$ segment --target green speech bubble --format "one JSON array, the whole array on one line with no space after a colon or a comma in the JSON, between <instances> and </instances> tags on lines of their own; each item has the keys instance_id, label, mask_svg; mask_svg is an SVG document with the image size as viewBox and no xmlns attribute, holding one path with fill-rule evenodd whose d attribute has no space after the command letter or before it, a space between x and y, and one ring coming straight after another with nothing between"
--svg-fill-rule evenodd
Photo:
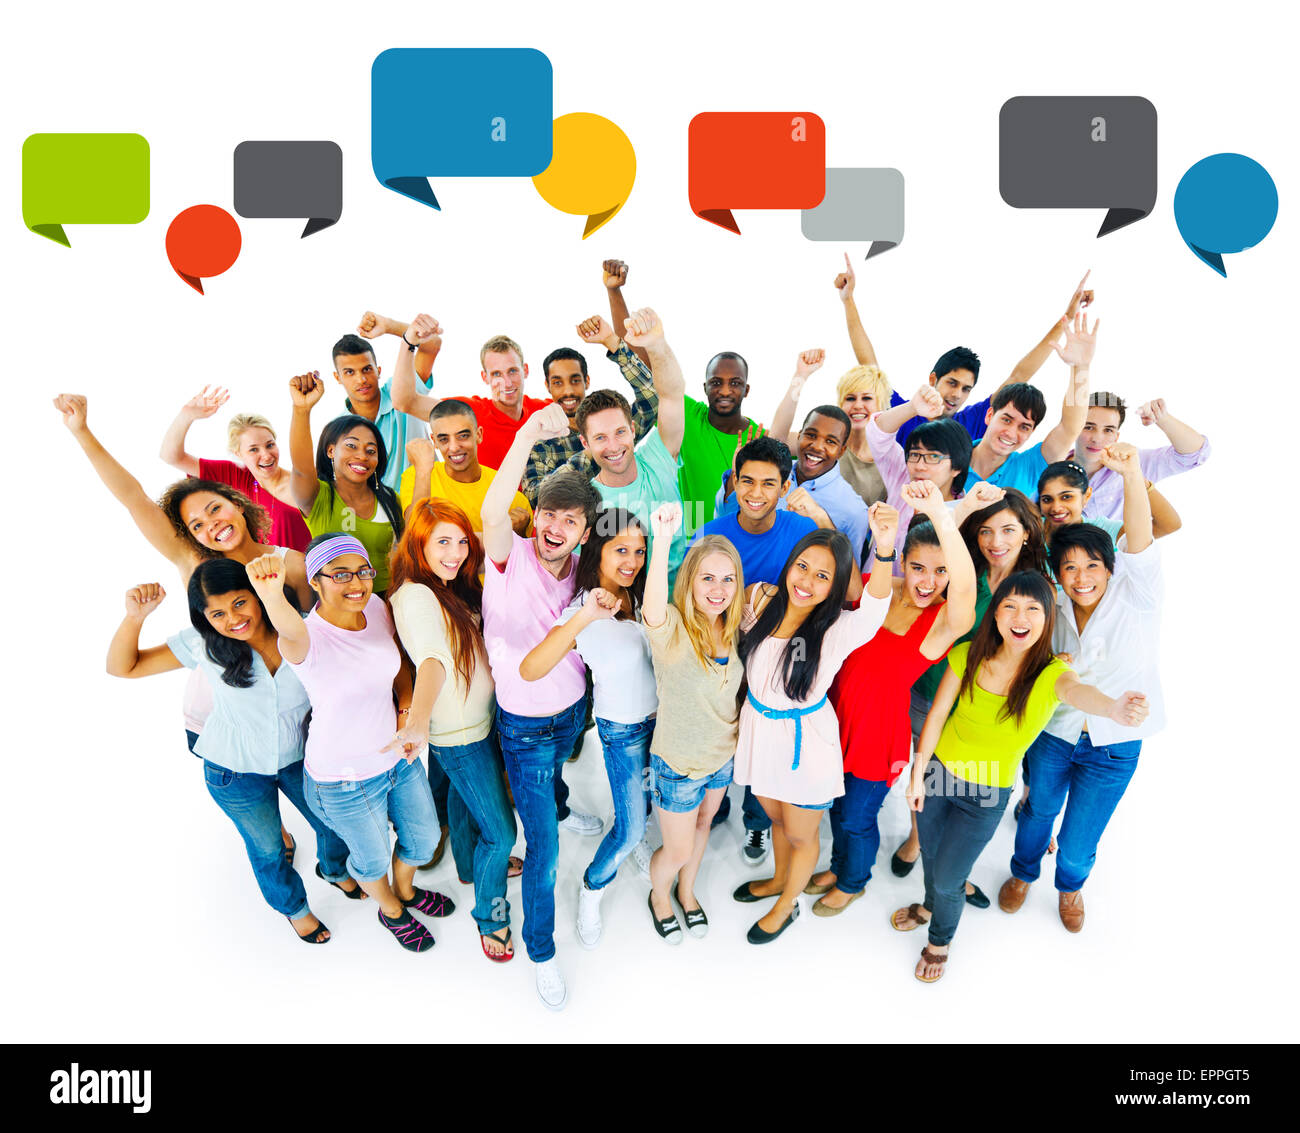
<instances>
[{"instance_id":1,"label":"green speech bubble","mask_svg":"<svg viewBox=\"0 0 1300 1133\"><path fill-rule=\"evenodd\" d=\"M130 224L142 222L149 214L149 142L136 133L41 133L28 136L22 148L22 208L24 223L32 231L70 248L63 224Z\"/></svg>"}]
</instances>

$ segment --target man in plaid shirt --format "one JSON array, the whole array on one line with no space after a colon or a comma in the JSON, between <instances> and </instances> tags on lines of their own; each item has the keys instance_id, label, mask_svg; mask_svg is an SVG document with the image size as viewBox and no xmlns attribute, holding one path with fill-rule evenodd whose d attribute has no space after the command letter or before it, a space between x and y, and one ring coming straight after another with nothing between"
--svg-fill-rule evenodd
<instances>
[{"instance_id":1,"label":"man in plaid shirt","mask_svg":"<svg viewBox=\"0 0 1300 1133\"><path fill-rule=\"evenodd\" d=\"M567 463L591 477L597 469L584 450L575 422L576 411L590 384L585 359L578 351L561 348L547 357L544 370L548 391L569 417L570 429L564 436L539 442L530 450L521 488L534 506L541 481L552 472ZM633 426L637 443L655 426L658 413L658 401L649 367L627 346L604 319L597 315L585 320L576 330L585 343L605 345L608 358L617 363L634 394L631 404Z\"/></svg>"}]
</instances>

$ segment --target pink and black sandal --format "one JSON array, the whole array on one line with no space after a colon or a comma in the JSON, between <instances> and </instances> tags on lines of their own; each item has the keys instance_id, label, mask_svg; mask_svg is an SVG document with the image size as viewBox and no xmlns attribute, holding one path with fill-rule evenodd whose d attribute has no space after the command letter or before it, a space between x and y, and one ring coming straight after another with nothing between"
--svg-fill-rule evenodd
<instances>
[{"instance_id":1,"label":"pink and black sandal","mask_svg":"<svg viewBox=\"0 0 1300 1133\"><path fill-rule=\"evenodd\" d=\"M439 918L447 916L454 912L455 905L451 898L438 892L423 889L413 885L414 895L411 899L400 899L405 908L415 910L431 917Z\"/></svg>"},{"instance_id":2,"label":"pink and black sandal","mask_svg":"<svg viewBox=\"0 0 1300 1133\"><path fill-rule=\"evenodd\" d=\"M380 923L394 935L403 948L417 953L434 945L435 940L425 927L404 909L401 917L394 920L387 919L381 910L377 911Z\"/></svg>"}]
</instances>

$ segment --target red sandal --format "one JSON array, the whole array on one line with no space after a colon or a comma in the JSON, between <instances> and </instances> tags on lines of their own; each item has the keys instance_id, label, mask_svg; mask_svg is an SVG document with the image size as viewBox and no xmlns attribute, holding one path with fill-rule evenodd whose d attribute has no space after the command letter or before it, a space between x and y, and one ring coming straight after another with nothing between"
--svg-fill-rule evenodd
<instances>
[{"instance_id":1,"label":"red sandal","mask_svg":"<svg viewBox=\"0 0 1300 1133\"><path fill-rule=\"evenodd\" d=\"M499 943L506 945L507 951L500 953L491 953L486 946L487 935L480 933L481 946L485 956L492 962L501 963L508 962L514 958L514 952L512 944L512 935L508 927L506 939L501 941L493 935L493 939L498 939Z\"/></svg>"}]
</instances>

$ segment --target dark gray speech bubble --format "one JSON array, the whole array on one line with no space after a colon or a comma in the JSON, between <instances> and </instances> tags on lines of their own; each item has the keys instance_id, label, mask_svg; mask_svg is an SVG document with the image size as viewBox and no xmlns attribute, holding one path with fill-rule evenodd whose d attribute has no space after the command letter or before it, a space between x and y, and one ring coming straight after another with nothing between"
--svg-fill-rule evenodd
<instances>
[{"instance_id":1,"label":"dark gray speech bubble","mask_svg":"<svg viewBox=\"0 0 1300 1133\"><path fill-rule=\"evenodd\" d=\"M1012 98L1003 104L999 118L999 189L1004 202L1015 208L1108 208L1097 235L1102 236L1146 217L1154 206L1157 192L1157 111L1151 102L1141 96L1029 96Z\"/></svg>"},{"instance_id":2,"label":"dark gray speech bubble","mask_svg":"<svg viewBox=\"0 0 1300 1133\"><path fill-rule=\"evenodd\" d=\"M904 230L904 178L899 170L892 168L827 168L825 172L825 195L818 207L801 210L801 232L806 239L818 241L871 241L867 259L897 246L902 241Z\"/></svg>"},{"instance_id":3,"label":"dark gray speech bubble","mask_svg":"<svg viewBox=\"0 0 1300 1133\"><path fill-rule=\"evenodd\" d=\"M244 218L308 218L302 238L336 224L341 215L342 199L342 151L334 141L243 141L234 150L234 209Z\"/></svg>"}]
</instances>

